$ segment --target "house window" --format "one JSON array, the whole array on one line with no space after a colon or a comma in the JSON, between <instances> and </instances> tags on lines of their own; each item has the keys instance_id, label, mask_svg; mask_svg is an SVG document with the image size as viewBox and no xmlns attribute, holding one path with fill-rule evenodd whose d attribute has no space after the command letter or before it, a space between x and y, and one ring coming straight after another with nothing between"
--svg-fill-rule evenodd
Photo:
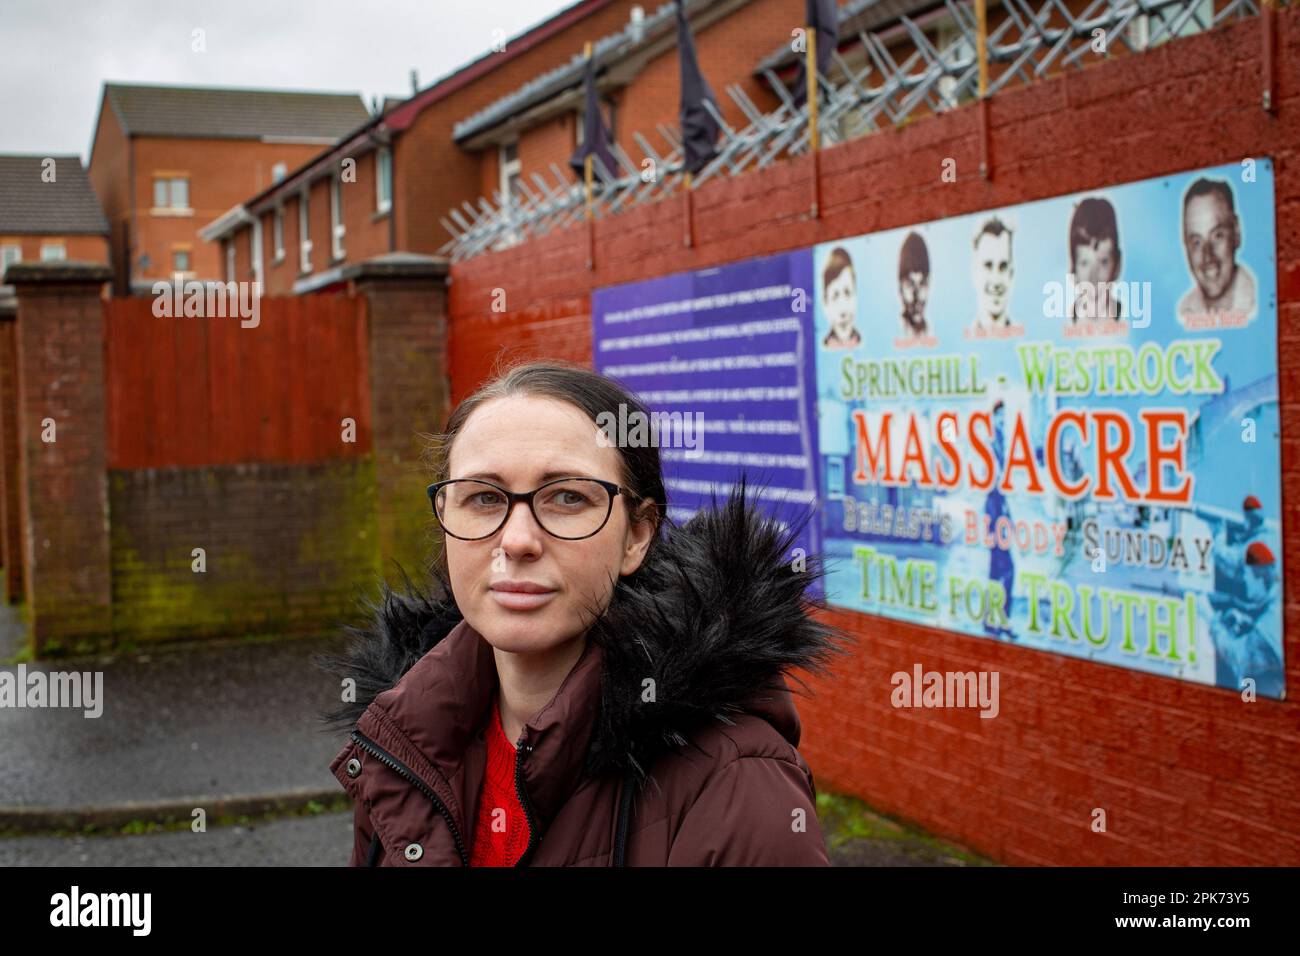
<instances>
[{"instance_id":1,"label":"house window","mask_svg":"<svg viewBox=\"0 0 1300 956\"><path fill-rule=\"evenodd\" d=\"M300 272L306 273L311 271L311 255L312 244L309 238L308 204L309 194L305 189L298 197L300 252Z\"/></svg>"},{"instance_id":2,"label":"house window","mask_svg":"<svg viewBox=\"0 0 1300 956\"><path fill-rule=\"evenodd\" d=\"M0 247L0 278L7 266L21 261L21 246L14 244L6 244Z\"/></svg>"},{"instance_id":3,"label":"house window","mask_svg":"<svg viewBox=\"0 0 1300 956\"><path fill-rule=\"evenodd\" d=\"M161 177L155 176L154 181L154 193L153 210L155 215L162 214L185 212L190 212L188 190L188 177Z\"/></svg>"},{"instance_id":4,"label":"house window","mask_svg":"<svg viewBox=\"0 0 1300 956\"><path fill-rule=\"evenodd\" d=\"M392 194L392 163L391 152L388 147L381 147L377 150L376 163L376 211L382 213L391 210Z\"/></svg>"},{"instance_id":5,"label":"house window","mask_svg":"<svg viewBox=\"0 0 1300 956\"><path fill-rule=\"evenodd\" d=\"M236 279L236 257L234 240L232 239L226 241L226 280L233 283Z\"/></svg>"},{"instance_id":6,"label":"house window","mask_svg":"<svg viewBox=\"0 0 1300 956\"><path fill-rule=\"evenodd\" d=\"M521 165L517 152L517 142L500 146L500 180L499 184L502 195L511 201L520 195Z\"/></svg>"},{"instance_id":7,"label":"house window","mask_svg":"<svg viewBox=\"0 0 1300 956\"><path fill-rule=\"evenodd\" d=\"M273 234L274 258L277 262L283 259L285 255L284 244L284 212L283 207L276 207L273 216Z\"/></svg>"},{"instance_id":8,"label":"house window","mask_svg":"<svg viewBox=\"0 0 1300 956\"><path fill-rule=\"evenodd\" d=\"M284 162L276 162L272 168L272 182L274 183L284 179L287 174L287 164Z\"/></svg>"},{"instance_id":9,"label":"house window","mask_svg":"<svg viewBox=\"0 0 1300 956\"><path fill-rule=\"evenodd\" d=\"M331 180L331 221L332 255L334 259L342 259L345 255L343 243L345 232L345 226L343 220L341 182L340 177L336 176Z\"/></svg>"},{"instance_id":10,"label":"house window","mask_svg":"<svg viewBox=\"0 0 1300 956\"><path fill-rule=\"evenodd\" d=\"M41 245L41 261L45 262L54 261L64 261L66 258L66 245L62 242L48 242Z\"/></svg>"},{"instance_id":11,"label":"house window","mask_svg":"<svg viewBox=\"0 0 1300 956\"><path fill-rule=\"evenodd\" d=\"M191 254L188 248L176 247L172 249L172 272L184 274L191 272Z\"/></svg>"}]
</instances>

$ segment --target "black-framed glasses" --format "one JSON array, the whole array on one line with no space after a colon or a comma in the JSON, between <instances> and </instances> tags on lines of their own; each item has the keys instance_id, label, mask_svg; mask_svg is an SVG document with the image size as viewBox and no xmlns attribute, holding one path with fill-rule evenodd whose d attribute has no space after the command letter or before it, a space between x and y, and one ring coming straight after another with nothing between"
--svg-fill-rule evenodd
<instances>
[{"instance_id":1,"label":"black-framed glasses","mask_svg":"<svg viewBox=\"0 0 1300 956\"><path fill-rule=\"evenodd\" d=\"M449 479L433 483L426 488L435 514L444 532L461 540L478 540L492 536L503 527L516 503L526 502L540 526L553 537L569 540L577 540L593 536L605 526L612 512L614 496L623 495L634 503L643 499L622 486L605 480L576 476L551 480L530 492L511 492L494 483L481 479Z\"/></svg>"}]
</instances>

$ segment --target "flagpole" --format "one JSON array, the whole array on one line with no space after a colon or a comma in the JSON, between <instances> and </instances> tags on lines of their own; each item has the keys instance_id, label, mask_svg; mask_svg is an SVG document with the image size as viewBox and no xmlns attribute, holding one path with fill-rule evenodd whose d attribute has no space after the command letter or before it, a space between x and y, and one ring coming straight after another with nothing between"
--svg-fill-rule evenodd
<instances>
[{"instance_id":1,"label":"flagpole","mask_svg":"<svg viewBox=\"0 0 1300 956\"><path fill-rule=\"evenodd\" d=\"M805 27L806 35L806 61L805 65L806 85L806 95L809 112L809 130L810 146L813 156L813 190L812 219L820 218L819 136L818 121L818 77L816 51L816 43L817 29L809 23Z\"/></svg>"},{"instance_id":2,"label":"flagpole","mask_svg":"<svg viewBox=\"0 0 1300 956\"><path fill-rule=\"evenodd\" d=\"M811 148L815 153L819 148L818 121L817 73L816 60L816 29L810 25L805 27L807 40L806 45L806 93L809 110L809 129Z\"/></svg>"},{"instance_id":3,"label":"flagpole","mask_svg":"<svg viewBox=\"0 0 1300 956\"><path fill-rule=\"evenodd\" d=\"M686 228L684 238L684 246L689 247L693 245L693 173L687 171L685 176Z\"/></svg>"},{"instance_id":4,"label":"flagpole","mask_svg":"<svg viewBox=\"0 0 1300 956\"><path fill-rule=\"evenodd\" d=\"M990 178L990 173L987 104L988 70L987 41L987 21L986 0L975 0L977 27L978 95L978 125L980 160L979 168L981 178L986 180Z\"/></svg>"},{"instance_id":5,"label":"flagpole","mask_svg":"<svg viewBox=\"0 0 1300 956\"><path fill-rule=\"evenodd\" d=\"M588 248L587 267L589 271L593 269L594 261L593 187L593 155L589 151L584 161L585 207L588 236ZM584 56L589 65L592 56L592 42L587 40L584 45Z\"/></svg>"}]
</instances>

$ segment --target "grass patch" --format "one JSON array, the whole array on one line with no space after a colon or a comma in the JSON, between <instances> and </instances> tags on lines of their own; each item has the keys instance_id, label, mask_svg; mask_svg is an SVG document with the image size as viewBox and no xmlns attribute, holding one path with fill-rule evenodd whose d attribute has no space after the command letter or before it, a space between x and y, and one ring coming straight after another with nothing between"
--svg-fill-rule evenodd
<instances>
[{"instance_id":1,"label":"grass patch","mask_svg":"<svg viewBox=\"0 0 1300 956\"><path fill-rule=\"evenodd\" d=\"M912 825L876 812L861 800L854 797L818 791L817 800L817 814L830 850L834 851L854 841L862 840L893 843L908 853L937 858L949 857L969 866L989 866L998 865L994 861L940 839Z\"/></svg>"}]
</instances>

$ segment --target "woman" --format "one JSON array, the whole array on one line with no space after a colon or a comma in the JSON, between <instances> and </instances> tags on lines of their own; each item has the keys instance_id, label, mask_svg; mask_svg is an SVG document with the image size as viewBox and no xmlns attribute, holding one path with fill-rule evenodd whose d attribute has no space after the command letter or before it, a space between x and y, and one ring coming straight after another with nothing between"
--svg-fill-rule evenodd
<instances>
[{"instance_id":1,"label":"woman","mask_svg":"<svg viewBox=\"0 0 1300 956\"><path fill-rule=\"evenodd\" d=\"M433 451L439 481L429 489L446 541L436 561L434 593L385 591L370 627L359 630L350 652L321 662L354 682L355 699L322 716L354 730L330 768L355 801L353 865L828 865L810 769L797 751L801 725L782 672L793 665L820 672L840 633L808 617L804 589L819 574L794 563L776 525L745 506L743 481L722 508L700 513L680 529L663 520L666 500L657 447L618 447L596 424L623 409L646 415L640 403L613 381L581 367L536 362L510 370L461 403Z\"/></svg>"}]
</instances>

